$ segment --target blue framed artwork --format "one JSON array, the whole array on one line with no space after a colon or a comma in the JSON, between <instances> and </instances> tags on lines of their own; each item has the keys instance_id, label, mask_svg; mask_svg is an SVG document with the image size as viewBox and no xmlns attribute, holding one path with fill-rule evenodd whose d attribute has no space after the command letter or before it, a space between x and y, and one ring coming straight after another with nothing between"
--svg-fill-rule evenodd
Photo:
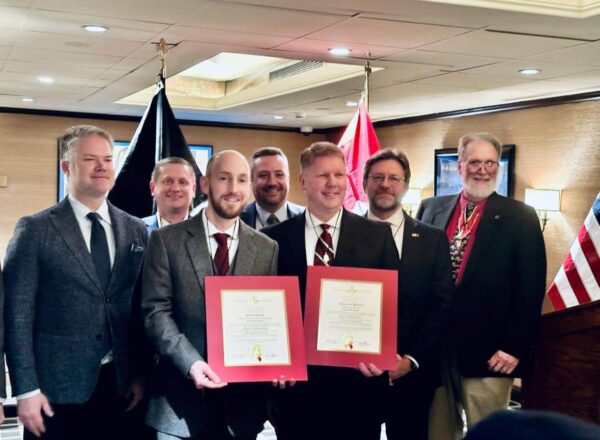
<instances>
[{"instance_id":1,"label":"blue framed artwork","mask_svg":"<svg viewBox=\"0 0 600 440\"><path fill-rule=\"evenodd\" d=\"M462 189L462 182L458 170L458 155L456 147L446 149L437 149L434 153L435 166L434 193L435 196L458 194ZM502 195L509 197L513 197L514 187L514 175L515 145L503 145L503 152L500 161L500 178L498 183L497 192Z\"/></svg>"},{"instance_id":2,"label":"blue framed artwork","mask_svg":"<svg viewBox=\"0 0 600 440\"><path fill-rule=\"evenodd\" d=\"M189 147L196 162L203 175L206 173L206 166L213 153L213 147L210 145L194 144L190 144ZM120 170L124 163L128 153L129 141L114 141L114 146L113 153L116 175L120 172ZM60 201L67 195L67 181L60 165L60 150L59 148L58 169L58 183L57 200Z\"/></svg>"}]
</instances>

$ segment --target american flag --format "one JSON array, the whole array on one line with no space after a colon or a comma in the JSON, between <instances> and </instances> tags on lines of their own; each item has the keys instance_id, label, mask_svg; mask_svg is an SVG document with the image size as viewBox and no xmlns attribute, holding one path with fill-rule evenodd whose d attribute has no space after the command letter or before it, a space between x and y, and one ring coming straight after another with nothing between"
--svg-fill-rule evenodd
<instances>
[{"instance_id":1,"label":"american flag","mask_svg":"<svg viewBox=\"0 0 600 440\"><path fill-rule=\"evenodd\" d=\"M560 310L600 299L600 194L598 194L581 228L577 237L547 293L555 310Z\"/></svg>"}]
</instances>

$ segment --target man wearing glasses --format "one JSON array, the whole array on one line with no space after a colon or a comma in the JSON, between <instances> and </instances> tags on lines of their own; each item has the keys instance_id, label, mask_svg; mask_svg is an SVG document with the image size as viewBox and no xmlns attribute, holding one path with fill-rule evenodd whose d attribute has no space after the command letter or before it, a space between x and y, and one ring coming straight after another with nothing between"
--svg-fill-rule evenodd
<instances>
[{"instance_id":1,"label":"man wearing glasses","mask_svg":"<svg viewBox=\"0 0 600 440\"><path fill-rule=\"evenodd\" d=\"M501 143L489 133L464 135L459 141L458 152L459 158L458 169L464 188L458 195L437 197L424 200L417 214L417 218L444 230L450 242L450 254L456 290L446 348L445 386L437 391L431 416L430 437L442 440L463 438L462 410L465 410L468 429L491 413L508 405L513 378L520 377L527 367L536 335L545 288L546 260L543 237L535 211L521 202L501 196L495 192L499 175L499 161L502 151Z\"/></svg>"},{"instance_id":2,"label":"man wearing glasses","mask_svg":"<svg viewBox=\"0 0 600 440\"><path fill-rule=\"evenodd\" d=\"M372 220L388 222L400 257L398 294L399 298L396 369L389 372L389 385L385 393L385 407L384 418L388 440L410 439L415 440L427 440L429 411L435 390L440 385L440 348L442 336L446 329L448 315L454 289L451 273L448 241L444 232L411 218L402 208L401 202L409 187L411 172L408 159L404 153L396 149L387 148L376 153L367 160L364 169L363 187L368 196L369 206L367 217Z\"/></svg>"}]
</instances>

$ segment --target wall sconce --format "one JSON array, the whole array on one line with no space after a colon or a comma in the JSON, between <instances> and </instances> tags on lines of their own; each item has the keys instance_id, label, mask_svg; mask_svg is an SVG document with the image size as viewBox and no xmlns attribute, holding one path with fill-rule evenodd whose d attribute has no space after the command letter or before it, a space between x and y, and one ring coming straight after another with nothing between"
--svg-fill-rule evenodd
<instances>
[{"instance_id":1,"label":"wall sconce","mask_svg":"<svg viewBox=\"0 0 600 440\"><path fill-rule=\"evenodd\" d=\"M422 188L409 188L404 196L402 200L402 204L404 208L408 211L409 216L412 216L413 211L420 205L422 197Z\"/></svg>"},{"instance_id":2,"label":"wall sconce","mask_svg":"<svg viewBox=\"0 0 600 440\"><path fill-rule=\"evenodd\" d=\"M525 191L525 203L536 209L542 225L542 232L544 231L546 225L549 220L548 213L549 211L556 212L560 212L560 190L553 190L535 189L527 188Z\"/></svg>"}]
</instances>

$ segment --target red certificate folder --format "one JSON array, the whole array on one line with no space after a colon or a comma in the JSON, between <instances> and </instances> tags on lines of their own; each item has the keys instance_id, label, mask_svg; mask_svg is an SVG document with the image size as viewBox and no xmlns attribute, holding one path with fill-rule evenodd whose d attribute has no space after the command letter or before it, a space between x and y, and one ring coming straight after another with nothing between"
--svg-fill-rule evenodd
<instances>
[{"instance_id":1,"label":"red certificate folder","mask_svg":"<svg viewBox=\"0 0 600 440\"><path fill-rule=\"evenodd\" d=\"M270 381L283 375L287 378L299 381L307 380L304 338L299 290L297 277L259 276L211 276L205 278L208 363L223 382L249 382Z\"/></svg>"},{"instance_id":2,"label":"red certificate folder","mask_svg":"<svg viewBox=\"0 0 600 440\"><path fill-rule=\"evenodd\" d=\"M339 366L356 368L361 361L366 364L373 363L378 367L385 370L392 370L396 367L397 329L398 276L396 270L366 269L360 268L314 266L308 267L304 319L307 363L311 365Z\"/></svg>"}]
</instances>

